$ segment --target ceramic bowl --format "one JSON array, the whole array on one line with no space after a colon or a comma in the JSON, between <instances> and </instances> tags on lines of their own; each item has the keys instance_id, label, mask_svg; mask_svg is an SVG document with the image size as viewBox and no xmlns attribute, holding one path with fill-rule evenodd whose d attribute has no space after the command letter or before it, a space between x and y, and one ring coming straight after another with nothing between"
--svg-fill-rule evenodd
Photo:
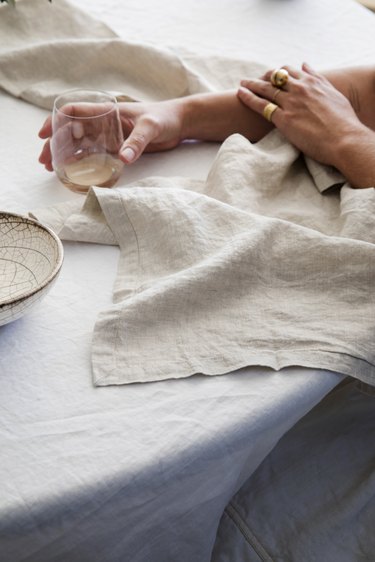
<instances>
[{"instance_id":1,"label":"ceramic bowl","mask_svg":"<svg viewBox=\"0 0 375 562\"><path fill-rule=\"evenodd\" d=\"M63 246L57 235L37 221L23 216L0 211L0 325L16 320L26 313L47 294L57 277L61 268L63 260Z\"/></svg>"}]
</instances>

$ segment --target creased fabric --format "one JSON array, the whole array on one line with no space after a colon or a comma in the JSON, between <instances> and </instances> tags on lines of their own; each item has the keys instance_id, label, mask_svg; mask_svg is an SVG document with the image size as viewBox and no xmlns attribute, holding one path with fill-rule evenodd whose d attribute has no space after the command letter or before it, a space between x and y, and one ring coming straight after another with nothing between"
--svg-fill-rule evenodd
<instances>
[{"instance_id":1,"label":"creased fabric","mask_svg":"<svg viewBox=\"0 0 375 562\"><path fill-rule=\"evenodd\" d=\"M271 562L276 560L314 562L321 560L336 562L371 561L375 550L375 538L373 532L373 523L375 516L375 483L373 446L375 430L375 410L374 398L357 391L355 382L348 379L336 388L282 437L276 446L233 498L225 510L220 525L211 562L238 562L253 561Z\"/></svg>"},{"instance_id":2,"label":"creased fabric","mask_svg":"<svg viewBox=\"0 0 375 562\"><path fill-rule=\"evenodd\" d=\"M124 94L131 99L146 101L154 101L214 90L219 87L235 87L243 76L259 76L265 69L264 65L252 62L228 60L224 70L222 58L213 56L203 59L183 48L172 50L119 38L109 27L82 12L66 0L46 4L45 0L18 0L16 9L11 9L7 6L0 6L0 86L11 94L46 109L52 109L55 97L66 90L77 88L88 88L105 90Z\"/></svg>"},{"instance_id":3,"label":"creased fabric","mask_svg":"<svg viewBox=\"0 0 375 562\"><path fill-rule=\"evenodd\" d=\"M120 245L121 254L112 307L100 314L94 331L92 358L95 385L103 385L186 377L198 372L216 376L248 365L261 365L278 369L291 365L328 369L357 377L365 383L374 383L374 228L375 190L353 190L336 171L305 158L276 131L254 146L236 134L225 142L205 181L176 178L148 178L120 190L92 189L83 207L74 201L47 211L33 212L66 239ZM118 91L136 99L155 100L235 86L244 75L259 75L264 67L255 63L212 56L202 58L183 49L175 51L120 40L105 24L87 18L64 0L55 8L41 0L21 0L14 11L1 7L0 85L9 92L48 109L55 95L69 88L83 86Z\"/></svg>"},{"instance_id":4,"label":"creased fabric","mask_svg":"<svg viewBox=\"0 0 375 562\"><path fill-rule=\"evenodd\" d=\"M298 151L275 130L255 146L239 135L233 135L224 143L205 181L174 178L149 178L128 187L109 190L94 187L88 195L82 210L70 211L58 233L62 238L96 242L116 243L121 247L113 306L99 315L93 338L92 359L95 385L118 384L185 377L198 373L218 375L249 365L261 365L277 369L293 365L326 369L353 376L369 384L375 383L375 356L374 349L375 301L373 288L375 275L375 190L353 190L347 185L337 188L337 174L323 167L309 171ZM53 228L55 209L33 213ZM322 194L322 182L329 189Z\"/></svg>"}]
</instances>

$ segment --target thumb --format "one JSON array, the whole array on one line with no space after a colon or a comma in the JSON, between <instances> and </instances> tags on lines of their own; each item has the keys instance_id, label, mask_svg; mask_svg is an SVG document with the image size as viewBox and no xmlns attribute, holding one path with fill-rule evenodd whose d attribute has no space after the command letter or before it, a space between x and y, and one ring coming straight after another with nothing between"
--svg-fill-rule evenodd
<instances>
[{"instance_id":1,"label":"thumb","mask_svg":"<svg viewBox=\"0 0 375 562\"><path fill-rule=\"evenodd\" d=\"M144 151L149 143L156 137L156 124L151 118L141 118L136 124L131 133L121 146L119 153L120 158L126 163L130 164L136 161Z\"/></svg>"}]
</instances>

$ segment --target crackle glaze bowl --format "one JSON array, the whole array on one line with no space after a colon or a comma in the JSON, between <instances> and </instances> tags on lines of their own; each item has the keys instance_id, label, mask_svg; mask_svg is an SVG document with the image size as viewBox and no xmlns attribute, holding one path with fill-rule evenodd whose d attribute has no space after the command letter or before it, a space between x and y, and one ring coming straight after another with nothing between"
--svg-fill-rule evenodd
<instances>
[{"instance_id":1,"label":"crackle glaze bowl","mask_svg":"<svg viewBox=\"0 0 375 562\"><path fill-rule=\"evenodd\" d=\"M19 215L0 211L0 326L16 320L26 313L47 294L59 274L63 260L63 246L57 235L34 219Z\"/></svg>"}]
</instances>

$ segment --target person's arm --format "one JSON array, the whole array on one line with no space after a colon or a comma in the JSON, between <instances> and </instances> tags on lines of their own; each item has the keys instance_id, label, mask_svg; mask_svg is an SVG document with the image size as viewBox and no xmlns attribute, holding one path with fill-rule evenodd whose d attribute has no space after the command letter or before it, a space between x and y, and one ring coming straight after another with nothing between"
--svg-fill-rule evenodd
<instances>
[{"instance_id":1,"label":"person's arm","mask_svg":"<svg viewBox=\"0 0 375 562\"><path fill-rule=\"evenodd\" d=\"M375 133L371 128L374 124L375 91L373 81L374 72L370 69L362 75L363 82L359 81L359 74L353 79L353 73L339 74L334 78L330 77L337 86L333 86L327 77L312 70L308 65L304 64L301 71L289 67L289 80L282 90L278 90L270 83L268 73L260 80L243 80L237 94L245 106L261 115L269 102L274 100L278 107L272 115L272 122L290 142L308 156L322 163L336 167L354 187L362 188L375 186ZM355 96L352 89L355 85Z\"/></svg>"},{"instance_id":2,"label":"person's arm","mask_svg":"<svg viewBox=\"0 0 375 562\"><path fill-rule=\"evenodd\" d=\"M365 127L364 127L339 140L336 151L336 156L333 165L338 169L351 185L354 188L362 188L375 187L375 132Z\"/></svg>"},{"instance_id":3,"label":"person's arm","mask_svg":"<svg viewBox=\"0 0 375 562\"><path fill-rule=\"evenodd\" d=\"M184 140L191 139L206 141L222 141L233 133L240 133L253 142L258 141L275 126L265 120L262 114L240 101L236 91L225 91L223 92L198 94L155 103L133 103L123 102L119 104L125 140L120 152L120 157L128 164L135 162L143 152L167 150L173 148ZM372 77L375 73L371 73L368 69L344 69L325 73L328 78L338 90L342 91L345 96L352 101L352 105L364 122L375 129L375 112L371 111L375 102L370 107L366 100L373 87ZM38 134L46 141L39 159L48 171L52 169L49 141L51 135L51 120L49 116Z\"/></svg>"},{"instance_id":4,"label":"person's arm","mask_svg":"<svg viewBox=\"0 0 375 562\"><path fill-rule=\"evenodd\" d=\"M132 147L137 154L137 159L148 145L148 150L162 150L173 147L183 140L192 139L204 141L216 141L221 142L233 133L240 133L252 142L257 142L273 129L274 125L265 120L263 116L241 103L235 90L215 93L196 94L177 99L150 105L148 111L150 119L144 128L138 123L123 145ZM375 130L375 67L359 67L327 71L323 75L332 85L348 99L359 119L365 124ZM162 138L175 136L170 145L161 144L155 140L157 128L164 131ZM153 123L152 114L156 117L156 123ZM129 111L129 103L125 110ZM143 110L143 104L138 108Z\"/></svg>"},{"instance_id":5,"label":"person's arm","mask_svg":"<svg viewBox=\"0 0 375 562\"><path fill-rule=\"evenodd\" d=\"M232 133L239 133L253 142L258 141L273 128L273 124L268 122L260 115L239 104L235 91L227 91L225 92L193 95L180 99L183 107L184 120L181 138L214 141L222 141ZM375 67L356 67L328 71L321 73L332 85L348 99L359 119L367 126L375 130Z\"/></svg>"},{"instance_id":6,"label":"person's arm","mask_svg":"<svg viewBox=\"0 0 375 562\"><path fill-rule=\"evenodd\" d=\"M337 70L330 70L322 73L331 83L337 89L348 99L361 122L371 129L375 131L375 66L363 66L359 67L344 68Z\"/></svg>"},{"instance_id":7,"label":"person's arm","mask_svg":"<svg viewBox=\"0 0 375 562\"><path fill-rule=\"evenodd\" d=\"M181 135L183 139L193 139L205 141L222 141L232 134L237 133L241 134L252 142L256 142L262 138L274 127L261 116L245 107L238 98L236 90L224 92L192 95L181 99L182 109L182 128Z\"/></svg>"},{"instance_id":8,"label":"person's arm","mask_svg":"<svg viewBox=\"0 0 375 562\"><path fill-rule=\"evenodd\" d=\"M125 140L120 150L120 157L127 165L135 162L143 152L152 152L172 149L185 140L222 141L233 133L241 133L253 142L257 141L274 127L263 118L249 109L238 99L236 90L217 93L210 93L198 94L159 102L143 103L119 102L119 111ZM51 159L50 138L52 136L51 119L49 115L39 132L39 136L46 141L41 153L39 160L49 171L53 171Z\"/></svg>"},{"instance_id":9,"label":"person's arm","mask_svg":"<svg viewBox=\"0 0 375 562\"><path fill-rule=\"evenodd\" d=\"M121 158L127 163L135 162L143 152L152 152L173 148L185 140L212 141L221 142L234 133L242 134L252 142L256 142L266 135L274 126L255 112L251 111L239 100L236 90L214 93L203 93L149 104L139 103L128 103L120 104L120 113L126 138L120 152Z\"/></svg>"}]
</instances>

